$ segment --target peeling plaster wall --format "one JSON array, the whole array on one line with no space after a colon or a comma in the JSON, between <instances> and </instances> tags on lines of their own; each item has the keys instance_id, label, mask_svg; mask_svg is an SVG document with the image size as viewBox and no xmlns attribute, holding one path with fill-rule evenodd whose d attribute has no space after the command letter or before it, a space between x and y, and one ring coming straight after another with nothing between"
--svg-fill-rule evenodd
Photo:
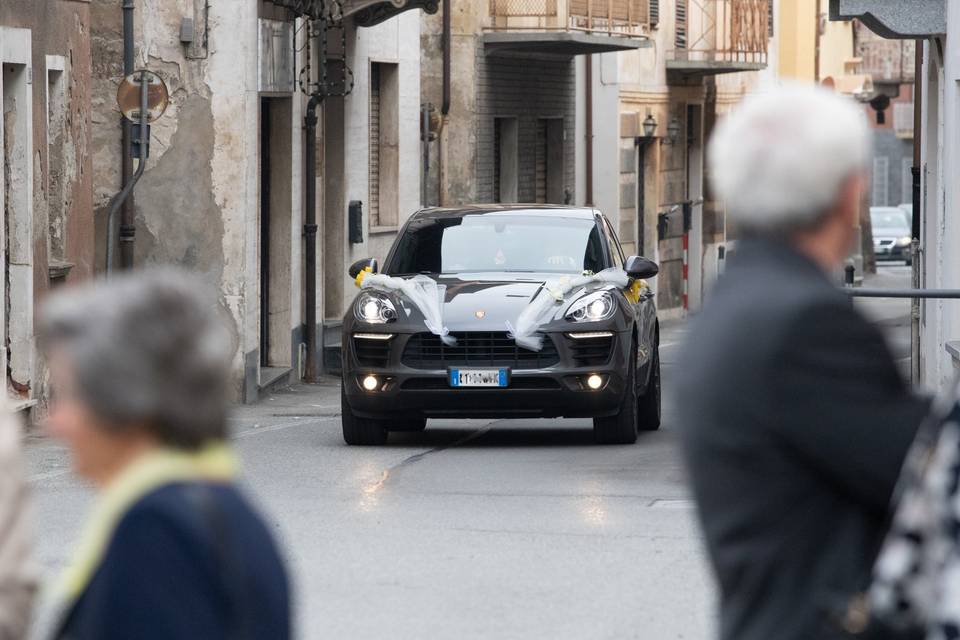
<instances>
[{"instance_id":1,"label":"peeling plaster wall","mask_svg":"<svg viewBox=\"0 0 960 640\"><path fill-rule=\"evenodd\" d=\"M177 264L196 271L221 292L220 304L234 334L236 349L233 368L237 398L255 399L259 370L259 173L258 0L205 3L201 0L168 0L136 3L136 66L149 68L162 76L170 89L171 103L164 117L152 126L151 154L145 174L135 190L136 231L135 264ZM96 25L94 65L98 77L94 100L96 117L93 151L96 163L98 256L104 256L105 218L110 199L119 191L121 129L114 99L116 85L122 74L122 12L116 0L91 0ZM302 110L300 97L294 100L294 137L289 146L293 160L292 205L293 228L301 229L302 157L300 125ZM294 270L289 283L294 332L302 324L299 233L291 237ZM179 42L180 23L183 17L194 18L198 31L209 20L208 47L186 47Z\"/></svg>"},{"instance_id":2,"label":"peeling plaster wall","mask_svg":"<svg viewBox=\"0 0 960 640\"><path fill-rule=\"evenodd\" d=\"M6 294L24 303L11 319L11 337L24 345L24 357L14 376L17 383L10 387L20 399L46 400L46 365L36 352L33 342L33 305L41 302L51 285L50 261L72 264L67 281L79 281L93 274L92 178L90 110L91 80L90 6L84 2L65 2L53 0L3 0L0 4L0 49L13 56L12 47L28 52L26 63L28 105L17 105L17 117L27 117L29 123L18 123L29 136L29 157L20 158L29 182L29 194L23 205L26 218L13 225L20 237L12 238L11 260L19 264L22 277L15 280ZM47 69L56 67L59 74L58 98L52 100L48 93ZM20 30L27 42L4 42L3 29ZM26 139L16 143L26 149ZM48 120L48 108L53 110ZM51 225L51 211L55 219Z\"/></svg>"}]
</instances>

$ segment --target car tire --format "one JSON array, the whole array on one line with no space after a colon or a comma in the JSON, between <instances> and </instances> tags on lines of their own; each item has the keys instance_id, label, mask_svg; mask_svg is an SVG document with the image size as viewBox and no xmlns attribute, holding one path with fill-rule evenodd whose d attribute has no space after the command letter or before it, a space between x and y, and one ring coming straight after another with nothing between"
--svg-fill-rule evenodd
<instances>
[{"instance_id":1,"label":"car tire","mask_svg":"<svg viewBox=\"0 0 960 640\"><path fill-rule=\"evenodd\" d=\"M638 434L637 421L638 396L636 378L636 343L631 346L630 359L626 376L623 397L617 414L605 417L597 417L593 419L595 441L599 444L632 444L636 442Z\"/></svg>"},{"instance_id":2,"label":"car tire","mask_svg":"<svg viewBox=\"0 0 960 640\"><path fill-rule=\"evenodd\" d=\"M656 342L654 346L653 360L646 390L643 395L638 398L638 408L637 413L639 431L654 431L659 430L661 423L661 367L659 351L659 332L657 332Z\"/></svg>"},{"instance_id":3,"label":"car tire","mask_svg":"<svg viewBox=\"0 0 960 640\"><path fill-rule=\"evenodd\" d=\"M347 399L344 387L345 382L341 380L341 418L343 438L347 445L371 446L382 445L386 443L388 435L386 425L383 421L358 417L352 412Z\"/></svg>"},{"instance_id":4,"label":"car tire","mask_svg":"<svg viewBox=\"0 0 960 640\"><path fill-rule=\"evenodd\" d=\"M421 432L425 430L428 421L424 418L412 419L396 421L390 421L387 425L387 430L391 432Z\"/></svg>"}]
</instances>

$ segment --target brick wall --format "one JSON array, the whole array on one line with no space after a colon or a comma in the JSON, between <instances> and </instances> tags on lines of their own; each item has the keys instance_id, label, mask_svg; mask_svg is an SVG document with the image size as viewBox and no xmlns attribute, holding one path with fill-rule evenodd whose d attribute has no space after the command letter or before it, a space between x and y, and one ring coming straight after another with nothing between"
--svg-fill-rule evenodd
<instances>
[{"instance_id":1,"label":"brick wall","mask_svg":"<svg viewBox=\"0 0 960 640\"><path fill-rule=\"evenodd\" d=\"M498 117L518 117L519 169L518 201L533 203L536 199L536 185L535 181L537 126L538 119L561 117L564 121L564 186L573 197L575 190L575 74L572 60L528 57L486 57L482 48L478 48L477 163L477 202L489 202L494 200L494 119Z\"/></svg>"}]
</instances>

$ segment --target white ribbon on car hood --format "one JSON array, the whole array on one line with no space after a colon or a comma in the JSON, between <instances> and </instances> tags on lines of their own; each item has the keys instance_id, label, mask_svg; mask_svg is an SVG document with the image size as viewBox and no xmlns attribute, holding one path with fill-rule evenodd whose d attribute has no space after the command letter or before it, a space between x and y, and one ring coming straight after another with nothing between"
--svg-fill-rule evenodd
<instances>
[{"instance_id":1,"label":"white ribbon on car hood","mask_svg":"<svg viewBox=\"0 0 960 640\"><path fill-rule=\"evenodd\" d=\"M399 292L412 304L417 308L424 317L425 324L430 332L440 337L443 342L449 346L456 345L456 340L443 325L442 310L445 294L446 286L439 284L434 280L424 275L418 275L408 278L404 278L365 272L357 279L361 289L372 289L387 292Z\"/></svg>"},{"instance_id":2,"label":"white ribbon on car hood","mask_svg":"<svg viewBox=\"0 0 960 640\"><path fill-rule=\"evenodd\" d=\"M564 276L555 281L546 283L519 315L515 326L507 322L508 333L518 345L533 351L540 351L543 346L543 336L537 333L541 326L551 321L557 309L564 301L567 295L573 291L592 284L612 284L622 288L629 286L630 280L626 272L618 268L609 268L595 274L574 277Z\"/></svg>"}]
</instances>

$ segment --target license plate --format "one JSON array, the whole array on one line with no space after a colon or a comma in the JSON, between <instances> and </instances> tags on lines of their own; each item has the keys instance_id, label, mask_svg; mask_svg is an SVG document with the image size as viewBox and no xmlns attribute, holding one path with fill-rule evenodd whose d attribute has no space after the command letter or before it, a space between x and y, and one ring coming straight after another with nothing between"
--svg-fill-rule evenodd
<instances>
[{"instance_id":1,"label":"license plate","mask_svg":"<svg viewBox=\"0 0 960 640\"><path fill-rule=\"evenodd\" d=\"M507 369L450 369L449 380L451 387L508 387L508 373Z\"/></svg>"}]
</instances>

